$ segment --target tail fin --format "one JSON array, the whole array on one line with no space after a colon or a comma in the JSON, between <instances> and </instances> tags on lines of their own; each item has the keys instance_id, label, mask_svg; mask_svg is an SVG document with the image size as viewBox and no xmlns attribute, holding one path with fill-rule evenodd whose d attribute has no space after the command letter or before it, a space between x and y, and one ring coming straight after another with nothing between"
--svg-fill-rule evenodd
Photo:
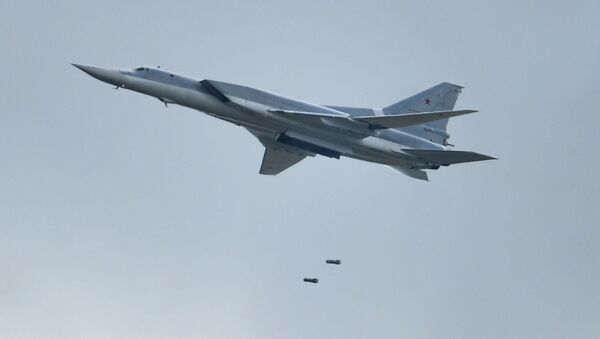
<instances>
[{"instance_id":1,"label":"tail fin","mask_svg":"<svg viewBox=\"0 0 600 339\"><path fill-rule=\"evenodd\" d=\"M453 110L459 94L461 93L463 87L445 82L384 108L382 112L386 115L393 114L441 111L448 111ZM401 129L410 133L440 144L446 145L449 135L446 130L448 119L442 119L420 125L406 127Z\"/></svg>"}]
</instances>

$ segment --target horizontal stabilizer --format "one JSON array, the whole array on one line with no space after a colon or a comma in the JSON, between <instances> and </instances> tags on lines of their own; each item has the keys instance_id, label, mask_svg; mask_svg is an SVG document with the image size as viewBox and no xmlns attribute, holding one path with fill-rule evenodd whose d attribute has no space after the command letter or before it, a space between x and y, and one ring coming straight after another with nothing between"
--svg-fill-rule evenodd
<instances>
[{"instance_id":1,"label":"horizontal stabilizer","mask_svg":"<svg viewBox=\"0 0 600 339\"><path fill-rule=\"evenodd\" d=\"M394 114L375 116L366 116L352 117L352 119L361 122L367 123L374 129L398 128L421 124L443 119L445 119L471 113L478 112L475 110L452 110L448 111L424 112L420 113Z\"/></svg>"},{"instance_id":2,"label":"horizontal stabilizer","mask_svg":"<svg viewBox=\"0 0 600 339\"><path fill-rule=\"evenodd\" d=\"M404 149L401 151L414 156L424 161L424 162L439 165L447 165L461 163L496 159L496 158L474 152L464 151L453 151L431 150L409 149Z\"/></svg>"}]
</instances>

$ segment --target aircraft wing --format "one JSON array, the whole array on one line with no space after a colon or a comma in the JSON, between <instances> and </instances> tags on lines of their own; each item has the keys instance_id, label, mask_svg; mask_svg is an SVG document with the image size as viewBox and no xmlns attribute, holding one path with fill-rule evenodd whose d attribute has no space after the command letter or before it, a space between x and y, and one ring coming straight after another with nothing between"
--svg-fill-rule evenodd
<instances>
[{"instance_id":1,"label":"aircraft wing","mask_svg":"<svg viewBox=\"0 0 600 339\"><path fill-rule=\"evenodd\" d=\"M349 118L345 115L340 115L324 113L315 112L301 111L294 110L274 109L268 109L268 112L274 113L278 113L288 115L293 115L309 117L322 118L338 118L347 119Z\"/></svg>"},{"instance_id":2,"label":"aircraft wing","mask_svg":"<svg viewBox=\"0 0 600 339\"><path fill-rule=\"evenodd\" d=\"M308 156L314 156L317 154L292 146L283 144L274 140L276 136L270 132L253 128L247 127L245 128L258 139L265 148L265 150L261 166L259 173L265 175L275 175L294 165Z\"/></svg>"},{"instance_id":3,"label":"aircraft wing","mask_svg":"<svg viewBox=\"0 0 600 339\"><path fill-rule=\"evenodd\" d=\"M453 151L433 150L411 149L402 149L402 151L418 158L425 162L440 165L447 165L461 163L496 159L496 158L474 152L464 151Z\"/></svg>"},{"instance_id":4,"label":"aircraft wing","mask_svg":"<svg viewBox=\"0 0 600 339\"><path fill-rule=\"evenodd\" d=\"M306 155L299 153L297 153L283 147L276 147L266 146L261 167L259 173L265 175L276 175L304 159Z\"/></svg>"},{"instance_id":5,"label":"aircraft wing","mask_svg":"<svg viewBox=\"0 0 600 339\"><path fill-rule=\"evenodd\" d=\"M270 109L269 112L282 114L290 116L295 116L299 118L307 119L322 120L345 124L349 127L356 129L358 125L367 126L371 129L378 129L397 128L411 126L462 115L477 112L476 110L455 110L447 111L425 112L402 114L397 114L373 116L358 116L352 117L345 115L339 115L323 113L276 109Z\"/></svg>"},{"instance_id":6,"label":"aircraft wing","mask_svg":"<svg viewBox=\"0 0 600 339\"><path fill-rule=\"evenodd\" d=\"M411 169L406 167L400 166L391 166L390 164L389 168L393 169L402 173L410 177L415 178L420 180L429 181L427 173L425 171L417 169Z\"/></svg>"},{"instance_id":7,"label":"aircraft wing","mask_svg":"<svg viewBox=\"0 0 600 339\"><path fill-rule=\"evenodd\" d=\"M279 114L288 118L313 125L334 127L350 131L360 136L367 136L372 133L366 124L352 120L348 115L304 111L277 109L268 109L267 112Z\"/></svg>"},{"instance_id":8,"label":"aircraft wing","mask_svg":"<svg viewBox=\"0 0 600 339\"><path fill-rule=\"evenodd\" d=\"M478 112L475 110L452 110L448 111L425 112L402 114L397 114L373 116L366 116L352 117L353 120L366 123L370 125L370 128L375 129L398 128L421 124L434 121L458 116L471 113Z\"/></svg>"}]
</instances>

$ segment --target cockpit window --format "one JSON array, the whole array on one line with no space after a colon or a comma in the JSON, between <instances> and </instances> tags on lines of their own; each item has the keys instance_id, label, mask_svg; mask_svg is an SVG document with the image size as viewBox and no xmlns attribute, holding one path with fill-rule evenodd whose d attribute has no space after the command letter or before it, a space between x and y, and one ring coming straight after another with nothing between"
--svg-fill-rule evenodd
<instances>
[{"instance_id":1,"label":"cockpit window","mask_svg":"<svg viewBox=\"0 0 600 339\"><path fill-rule=\"evenodd\" d=\"M133 69L136 71L142 71L146 68L142 67L138 67L138 68Z\"/></svg>"}]
</instances>

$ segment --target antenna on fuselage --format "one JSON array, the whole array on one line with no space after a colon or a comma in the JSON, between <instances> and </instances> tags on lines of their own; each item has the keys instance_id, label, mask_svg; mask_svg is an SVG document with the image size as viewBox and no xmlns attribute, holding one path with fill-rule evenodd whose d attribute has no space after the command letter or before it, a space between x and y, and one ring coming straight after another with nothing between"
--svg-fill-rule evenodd
<instances>
[{"instance_id":1,"label":"antenna on fuselage","mask_svg":"<svg viewBox=\"0 0 600 339\"><path fill-rule=\"evenodd\" d=\"M164 103L165 107L168 107L168 102L162 98L161 97L157 97L157 99L163 103Z\"/></svg>"}]
</instances>

